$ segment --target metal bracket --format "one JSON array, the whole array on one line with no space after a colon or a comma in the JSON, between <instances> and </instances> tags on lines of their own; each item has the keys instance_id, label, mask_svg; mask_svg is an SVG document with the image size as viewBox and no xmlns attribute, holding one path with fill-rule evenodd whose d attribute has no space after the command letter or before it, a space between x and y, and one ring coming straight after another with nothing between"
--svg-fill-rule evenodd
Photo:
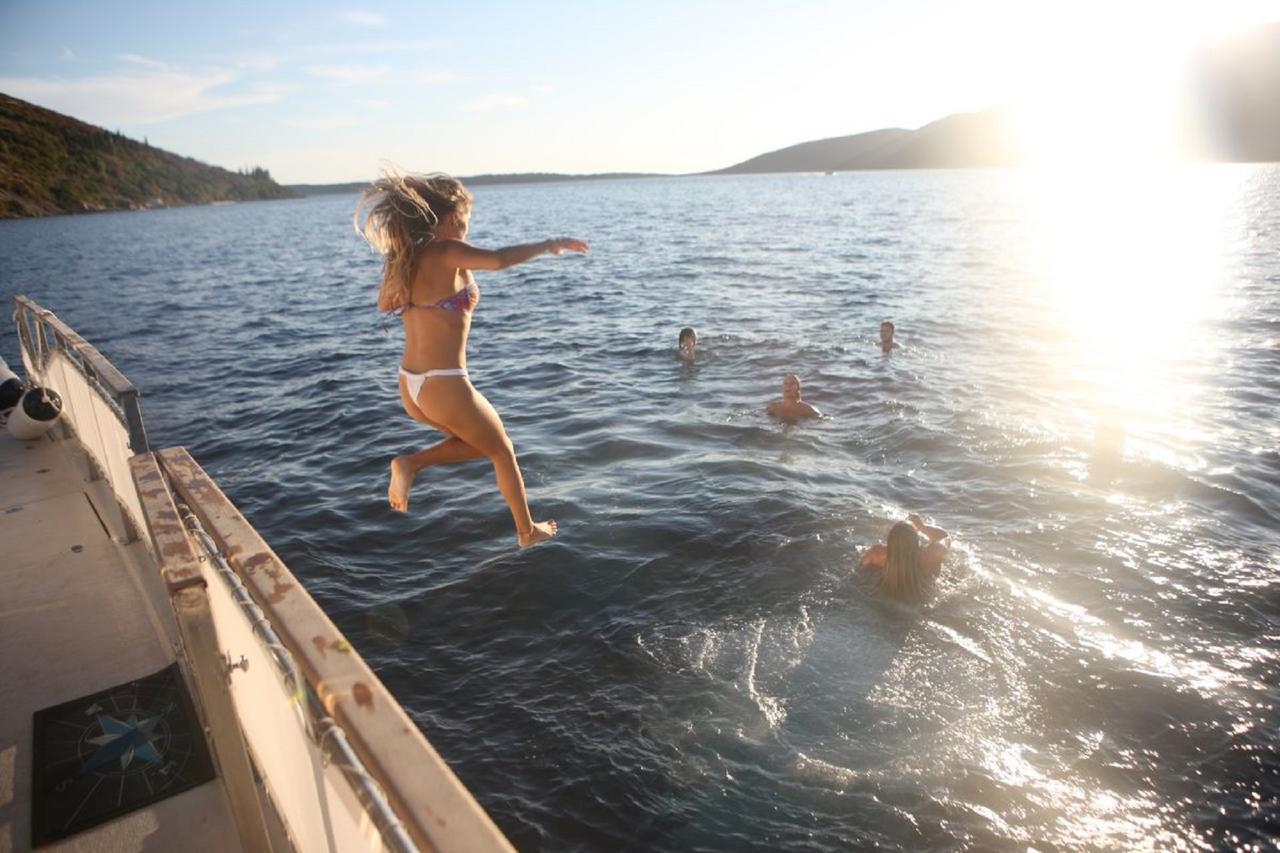
<instances>
[{"instance_id":1,"label":"metal bracket","mask_svg":"<svg viewBox=\"0 0 1280 853\"><path fill-rule=\"evenodd\" d=\"M232 671L238 669L247 672L249 665L249 661L245 655L241 655L238 661L233 661L231 653L227 652L225 656L226 673L228 680L231 676Z\"/></svg>"}]
</instances>

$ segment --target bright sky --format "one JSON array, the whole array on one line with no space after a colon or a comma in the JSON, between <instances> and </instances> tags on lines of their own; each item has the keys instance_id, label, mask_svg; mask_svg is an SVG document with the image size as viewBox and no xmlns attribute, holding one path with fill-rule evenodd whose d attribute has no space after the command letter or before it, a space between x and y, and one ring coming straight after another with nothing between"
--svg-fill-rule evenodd
<instances>
[{"instance_id":1,"label":"bright sky","mask_svg":"<svg viewBox=\"0 0 1280 853\"><path fill-rule=\"evenodd\" d=\"M371 2L363 5L295 2L75 2L71 0L0 0L0 91L228 169L261 164L284 183L367 180L386 159L410 171L487 172L691 172L719 168L793 143L887 127L917 127L946 115L1061 94L1081 81L1105 89L1121 74L1134 81L1169 78L1165 71L1197 39L1280 17L1280 0L1034 3L1004 0L964 3L911 0L891 4L859 0L574 2Z\"/></svg>"}]
</instances>

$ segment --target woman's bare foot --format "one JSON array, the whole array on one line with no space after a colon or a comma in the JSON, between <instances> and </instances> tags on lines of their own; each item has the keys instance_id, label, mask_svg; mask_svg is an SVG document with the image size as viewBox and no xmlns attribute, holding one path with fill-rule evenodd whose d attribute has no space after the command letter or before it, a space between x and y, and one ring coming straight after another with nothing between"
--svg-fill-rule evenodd
<instances>
[{"instance_id":1,"label":"woman's bare foot","mask_svg":"<svg viewBox=\"0 0 1280 853\"><path fill-rule=\"evenodd\" d=\"M520 548L526 548L538 542L550 539L558 533L558 525L553 519L544 522L534 523L530 531L526 533L518 532L518 543Z\"/></svg>"},{"instance_id":2,"label":"woman's bare foot","mask_svg":"<svg viewBox=\"0 0 1280 853\"><path fill-rule=\"evenodd\" d=\"M388 494L389 505L395 510L402 512L407 511L408 501L408 495L416 472L411 467L406 457L402 456L397 456L391 459L390 468L391 473Z\"/></svg>"}]
</instances>

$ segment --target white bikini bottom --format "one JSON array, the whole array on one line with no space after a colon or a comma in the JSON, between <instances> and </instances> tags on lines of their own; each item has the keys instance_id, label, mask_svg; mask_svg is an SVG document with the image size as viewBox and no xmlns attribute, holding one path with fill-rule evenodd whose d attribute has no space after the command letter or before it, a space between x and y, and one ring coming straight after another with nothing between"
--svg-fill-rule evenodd
<instances>
[{"instance_id":1,"label":"white bikini bottom","mask_svg":"<svg viewBox=\"0 0 1280 853\"><path fill-rule=\"evenodd\" d=\"M427 379L434 376L455 376L468 377L468 372L463 368L434 369L419 373L410 372L401 367L397 373L405 378L408 392L412 400L416 402L422 386Z\"/></svg>"}]
</instances>

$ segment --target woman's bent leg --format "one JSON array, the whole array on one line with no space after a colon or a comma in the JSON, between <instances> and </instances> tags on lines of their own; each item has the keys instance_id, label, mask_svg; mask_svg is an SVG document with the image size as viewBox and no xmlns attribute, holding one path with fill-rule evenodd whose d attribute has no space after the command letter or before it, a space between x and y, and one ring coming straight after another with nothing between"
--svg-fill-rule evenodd
<instances>
[{"instance_id":1,"label":"woman's bent leg","mask_svg":"<svg viewBox=\"0 0 1280 853\"><path fill-rule=\"evenodd\" d=\"M474 389L465 378L440 377L428 379L432 393L422 395L430 400L427 406L421 406L425 415L440 423L456 437L490 459L494 469L498 487L512 514L521 548L548 538L558 532L555 521L534 522L528 507L524 483L513 448L498 414L484 396Z\"/></svg>"},{"instance_id":2,"label":"woman's bent leg","mask_svg":"<svg viewBox=\"0 0 1280 853\"><path fill-rule=\"evenodd\" d=\"M391 508L401 512L407 511L409 492L418 471L430 465L450 463L480 457L484 455L455 436L450 436L416 453L398 455L391 460L388 499ZM408 415L416 420L443 432L447 432L443 426L427 417L422 411L418 403L409 393L406 381L403 375L398 380L399 391L403 407Z\"/></svg>"},{"instance_id":3,"label":"woman's bent leg","mask_svg":"<svg viewBox=\"0 0 1280 853\"><path fill-rule=\"evenodd\" d=\"M455 436L451 436L416 453L398 455L391 460L390 466L391 474L388 492L389 503L393 509L403 512L407 511L409 491L418 471L430 465L446 464L482 457L482 453Z\"/></svg>"}]
</instances>

